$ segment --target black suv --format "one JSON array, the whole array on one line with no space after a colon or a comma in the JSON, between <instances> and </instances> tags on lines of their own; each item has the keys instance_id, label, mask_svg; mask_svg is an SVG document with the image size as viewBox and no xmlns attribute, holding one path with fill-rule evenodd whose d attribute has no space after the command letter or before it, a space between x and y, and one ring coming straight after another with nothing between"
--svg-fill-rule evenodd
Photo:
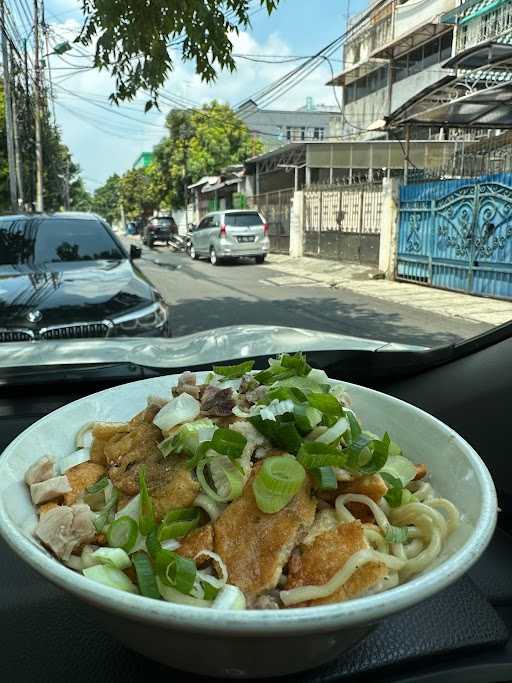
<instances>
[{"instance_id":1,"label":"black suv","mask_svg":"<svg viewBox=\"0 0 512 683\"><path fill-rule=\"evenodd\" d=\"M170 235L178 235L178 228L173 216L162 216L151 218L145 226L142 235L143 244L152 248L156 241L164 242L168 246Z\"/></svg>"}]
</instances>

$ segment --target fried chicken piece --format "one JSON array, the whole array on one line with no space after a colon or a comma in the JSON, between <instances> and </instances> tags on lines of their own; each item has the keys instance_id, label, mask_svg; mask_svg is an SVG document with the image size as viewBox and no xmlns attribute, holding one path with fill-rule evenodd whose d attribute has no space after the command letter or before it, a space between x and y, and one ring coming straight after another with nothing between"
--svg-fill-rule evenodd
<instances>
[{"instance_id":1,"label":"fried chicken piece","mask_svg":"<svg viewBox=\"0 0 512 683\"><path fill-rule=\"evenodd\" d=\"M72 490L64 495L64 504L69 506L74 504L87 487L97 482L105 473L105 468L101 465L89 461L76 465L65 472Z\"/></svg>"},{"instance_id":2,"label":"fried chicken piece","mask_svg":"<svg viewBox=\"0 0 512 683\"><path fill-rule=\"evenodd\" d=\"M335 512L332 508L329 508L318 511L313 524L304 538L301 545L311 545L314 541L316 537L323 533L334 530L338 526L339 522Z\"/></svg>"},{"instance_id":3,"label":"fried chicken piece","mask_svg":"<svg viewBox=\"0 0 512 683\"><path fill-rule=\"evenodd\" d=\"M181 507L191 507L201 488L199 482L193 478L191 471L185 464L184 460L175 457L146 467L146 472L149 490L153 500L156 518L159 522L169 510Z\"/></svg>"},{"instance_id":4,"label":"fried chicken piece","mask_svg":"<svg viewBox=\"0 0 512 683\"><path fill-rule=\"evenodd\" d=\"M426 476L428 472L427 467L425 464L415 464L416 472L414 479L414 481L417 481L422 479Z\"/></svg>"},{"instance_id":5,"label":"fried chicken piece","mask_svg":"<svg viewBox=\"0 0 512 683\"><path fill-rule=\"evenodd\" d=\"M349 493L353 493L367 496L377 503L387 492L387 485L379 474L373 474L361 477L345 482L339 482L337 491L337 495ZM373 522L374 518L370 509L365 505L361 503L352 502L345 505L355 517L365 523Z\"/></svg>"},{"instance_id":6,"label":"fried chicken piece","mask_svg":"<svg viewBox=\"0 0 512 683\"><path fill-rule=\"evenodd\" d=\"M258 596L276 587L284 566L287 562L293 549L302 538L312 524L314 519L316 504L310 493L310 483L307 477L302 487L286 507L274 514L267 514L260 511L256 503L251 483L260 465L256 465L252 475L245 487L241 497L231 503L217 520L213 523L214 533L214 550L221 556L227 567L230 582L238 586L245 594L250 605Z\"/></svg>"},{"instance_id":7,"label":"fried chicken piece","mask_svg":"<svg viewBox=\"0 0 512 683\"><path fill-rule=\"evenodd\" d=\"M184 557L195 560L198 566L202 566L210 558L202 556L196 557L201 550L208 550L213 551L214 545L213 524L209 523L199 528L195 529L190 532L182 539L180 547L175 552Z\"/></svg>"},{"instance_id":8,"label":"fried chicken piece","mask_svg":"<svg viewBox=\"0 0 512 683\"><path fill-rule=\"evenodd\" d=\"M112 445L122 440L123 435L127 435L144 422L151 426L153 418L162 407L155 400L131 419L128 423L115 423L97 422L92 430L93 441L91 446L90 461L95 463L104 465L107 464L109 456L114 457L123 446L126 448L126 444L132 441L125 441L117 449Z\"/></svg>"},{"instance_id":9,"label":"fried chicken piece","mask_svg":"<svg viewBox=\"0 0 512 683\"><path fill-rule=\"evenodd\" d=\"M358 521L339 524L336 528L317 535L312 544L302 546L302 554L299 561L295 560L289 571L286 590L309 585L319 586L326 584L345 564L354 553L370 547L365 538L362 524ZM293 606L300 607L342 602L366 592L386 575L387 569L385 564L372 562L363 565L355 572L345 584L332 594L326 597L308 601Z\"/></svg>"}]
</instances>

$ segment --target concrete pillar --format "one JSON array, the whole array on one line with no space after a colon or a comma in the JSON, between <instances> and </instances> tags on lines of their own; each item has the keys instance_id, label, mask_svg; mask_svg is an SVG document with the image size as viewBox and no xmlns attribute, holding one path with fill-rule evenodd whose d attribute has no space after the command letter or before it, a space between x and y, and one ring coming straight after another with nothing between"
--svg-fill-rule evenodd
<instances>
[{"instance_id":1,"label":"concrete pillar","mask_svg":"<svg viewBox=\"0 0 512 683\"><path fill-rule=\"evenodd\" d=\"M383 185L382 194L381 227L379 253L379 271L385 274L387 279L394 279L395 273L397 246L399 197L399 180L396 178L383 178Z\"/></svg>"},{"instance_id":2,"label":"concrete pillar","mask_svg":"<svg viewBox=\"0 0 512 683\"><path fill-rule=\"evenodd\" d=\"M290 244L289 255L292 257L298 258L303 256L304 242L304 191L296 191L293 196L290 214Z\"/></svg>"}]
</instances>

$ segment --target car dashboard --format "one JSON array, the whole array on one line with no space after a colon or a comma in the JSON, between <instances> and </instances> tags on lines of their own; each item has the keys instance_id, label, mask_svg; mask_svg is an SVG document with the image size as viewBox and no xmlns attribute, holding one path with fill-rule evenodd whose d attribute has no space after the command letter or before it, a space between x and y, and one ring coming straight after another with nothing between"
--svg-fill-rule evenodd
<instances>
[{"instance_id":1,"label":"car dashboard","mask_svg":"<svg viewBox=\"0 0 512 683\"><path fill-rule=\"evenodd\" d=\"M411 402L446 422L470 442L486 462L497 486L501 511L497 530L489 547L470 573L437 595L378 624L371 634L355 647L321 668L279 679L301 683L330 683L336 681L371 681L405 683L479 682L488 683L512 680L512 522L512 462L509 455L508 408L512 403L512 339L503 334L501 339L426 368L398 372L383 353L376 368L365 354L311 354L312 365L325 368L330 376L364 384ZM4 679L27 683L38 680L89 682L92 678L113 683L133 683L170 674L185 682L208 680L196 675L172 671L123 647L97 624L94 611L49 583L26 565L0 539L0 608L2 615L2 655L0 667ZM69 370L63 381L34 382L21 382L0 386L0 452L23 430L46 414L71 401L104 388L141 377L138 373L91 374L87 381L75 381Z\"/></svg>"}]
</instances>

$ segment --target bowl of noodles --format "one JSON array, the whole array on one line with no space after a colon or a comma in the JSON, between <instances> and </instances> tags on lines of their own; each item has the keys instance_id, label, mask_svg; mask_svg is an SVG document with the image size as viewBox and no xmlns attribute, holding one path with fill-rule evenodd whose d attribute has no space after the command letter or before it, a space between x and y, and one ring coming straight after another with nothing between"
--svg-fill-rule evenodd
<instances>
[{"instance_id":1,"label":"bowl of noodles","mask_svg":"<svg viewBox=\"0 0 512 683\"><path fill-rule=\"evenodd\" d=\"M375 624L437 593L463 575L483 552L495 528L497 507L495 490L486 466L468 443L446 425L412 405L370 389L329 379L323 371L312 369L302 354L272 358L267 369L256 372L251 361L215 367L210 371L149 379L112 388L70 403L33 424L10 444L0 459L0 533L19 556L48 579L94 607L107 629L132 649L178 669L221 677L262 677L299 672L330 660L364 637Z\"/></svg>"}]
</instances>

